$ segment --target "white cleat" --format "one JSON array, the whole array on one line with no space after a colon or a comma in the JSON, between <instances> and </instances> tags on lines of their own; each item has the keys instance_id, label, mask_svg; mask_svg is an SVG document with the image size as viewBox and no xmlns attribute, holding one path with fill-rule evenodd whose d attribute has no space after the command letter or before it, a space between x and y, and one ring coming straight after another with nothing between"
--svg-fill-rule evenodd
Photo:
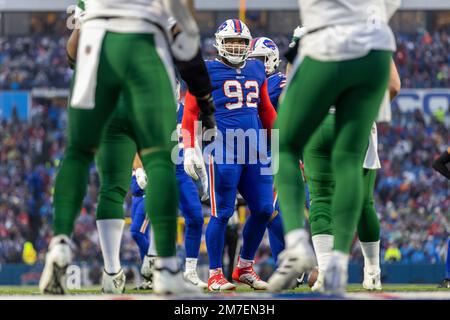
<instances>
[{"instance_id":1,"label":"white cleat","mask_svg":"<svg viewBox=\"0 0 450 320\"><path fill-rule=\"evenodd\" d=\"M369 270L365 268L364 269L364 280L362 284L364 289L371 291L380 291L382 290L381 279L381 271L379 268L374 270Z\"/></svg>"},{"instance_id":2,"label":"white cleat","mask_svg":"<svg viewBox=\"0 0 450 320\"><path fill-rule=\"evenodd\" d=\"M120 269L120 271L116 273L110 274L112 273L108 273L104 270L103 269L102 288L102 292L108 294L121 294L125 292L125 286L126 280L124 272L123 274L123 269Z\"/></svg>"},{"instance_id":3,"label":"white cleat","mask_svg":"<svg viewBox=\"0 0 450 320\"><path fill-rule=\"evenodd\" d=\"M270 291L277 292L286 289L294 289L298 284L297 278L301 277L302 274L312 269L316 264L314 252L309 242L303 240L297 243L296 247L287 248L280 253L279 258L279 265L278 267L268 281L268 288Z\"/></svg>"},{"instance_id":4,"label":"white cleat","mask_svg":"<svg viewBox=\"0 0 450 320\"><path fill-rule=\"evenodd\" d=\"M311 291L314 292L324 292L324 283L325 273L320 271L319 272L317 278L317 279L314 284L311 288Z\"/></svg>"},{"instance_id":5,"label":"white cleat","mask_svg":"<svg viewBox=\"0 0 450 320\"><path fill-rule=\"evenodd\" d=\"M147 281L153 283L153 275L155 266L156 256L153 256L145 255L141 268L140 272L143 278Z\"/></svg>"},{"instance_id":6,"label":"white cleat","mask_svg":"<svg viewBox=\"0 0 450 320\"><path fill-rule=\"evenodd\" d=\"M71 261L71 256L70 241L68 237L64 235L58 235L60 236L53 237L49 245L49 249L46 255L45 264L39 283L39 289L42 294L50 294L59 295L66 294L67 290L67 286L66 279L67 281L66 271Z\"/></svg>"},{"instance_id":7,"label":"white cleat","mask_svg":"<svg viewBox=\"0 0 450 320\"><path fill-rule=\"evenodd\" d=\"M122 268L118 273L112 274L107 273L105 270L103 271L102 286L102 292L106 294L120 294L124 293L125 289L126 278Z\"/></svg>"},{"instance_id":8,"label":"white cleat","mask_svg":"<svg viewBox=\"0 0 450 320\"><path fill-rule=\"evenodd\" d=\"M189 282L184 279L183 274L181 270L173 271L167 268L155 268L153 276L153 287L154 293L161 294L198 294L202 292L201 288Z\"/></svg>"},{"instance_id":9,"label":"white cleat","mask_svg":"<svg viewBox=\"0 0 450 320\"><path fill-rule=\"evenodd\" d=\"M208 285L199 278L197 272L194 270L190 270L192 271L185 271L183 275L185 280L202 289L208 288L207 287Z\"/></svg>"},{"instance_id":10,"label":"white cleat","mask_svg":"<svg viewBox=\"0 0 450 320\"><path fill-rule=\"evenodd\" d=\"M324 281L324 288L326 293L341 295L345 294L346 290L347 283L348 277L348 255L334 250L325 274Z\"/></svg>"}]
</instances>

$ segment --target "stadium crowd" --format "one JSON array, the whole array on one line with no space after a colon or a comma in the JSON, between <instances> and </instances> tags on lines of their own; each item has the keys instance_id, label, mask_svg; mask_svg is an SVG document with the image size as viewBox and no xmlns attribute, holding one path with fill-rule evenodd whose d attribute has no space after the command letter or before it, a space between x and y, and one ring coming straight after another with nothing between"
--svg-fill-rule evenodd
<instances>
[{"instance_id":1,"label":"stadium crowd","mask_svg":"<svg viewBox=\"0 0 450 320\"><path fill-rule=\"evenodd\" d=\"M72 72L68 67L66 61L66 49L67 35L58 37L39 34L32 37L6 37L0 38L0 89L7 89L14 90L44 87L67 88L70 82ZM415 35L397 34L397 43L398 49L395 55L395 59L402 81L402 88L439 88L450 87L450 29L444 29L435 32L419 31ZM214 42L214 37L204 37L202 46L206 58L213 58L216 52L213 46ZM280 49L281 54L286 51L290 41L290 35L277 35L272 38ZM285 67L283 61L281 67Z\"/></svg>"}]
</instances>

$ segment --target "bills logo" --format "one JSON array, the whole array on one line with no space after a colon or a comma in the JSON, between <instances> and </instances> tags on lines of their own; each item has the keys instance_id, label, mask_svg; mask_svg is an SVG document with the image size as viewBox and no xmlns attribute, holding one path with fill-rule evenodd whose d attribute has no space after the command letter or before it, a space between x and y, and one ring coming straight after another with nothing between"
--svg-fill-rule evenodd
<instances>
[{"instance_id":1,"label":"bills logo","mask_svg":"<svg viewBox=\"0 0 450 320\"><path fill-rule=\"evenodd\" d=\"M223 30L227 27L227 23L225 22L220 26L219 27L217 31L218 32L222 31Z\"/></svg>"},{"instance_id":2,"label":"bills logo","mask_svg":"<svg viewBox=\"0 0 450 320\"><path fill-rule=\"evenodd\" d=\"M275 50L276 48L276 46L274 42L268 39L266 39L265 41L264 39L263 45L272 50Z\"/></svg>"}]
</instances>

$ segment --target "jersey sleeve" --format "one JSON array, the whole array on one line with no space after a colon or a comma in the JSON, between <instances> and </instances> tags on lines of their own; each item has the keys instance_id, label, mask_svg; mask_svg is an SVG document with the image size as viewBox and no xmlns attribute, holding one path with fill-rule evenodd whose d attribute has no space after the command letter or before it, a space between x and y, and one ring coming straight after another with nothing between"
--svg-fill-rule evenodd
<instances>
[{"instance_id":1,"label":"jersey sleeve","mask_svg":"<svg viewBox=\"0 0 450 320\"><path fill-rule=\"evenodd\" d=\"M260 100L261 98L260 104L258 110L259 116L261 120L262 124L265 129L272 129L274 123L276 119L277 114L271 102L270 97L268 91L268 87L267 80L265 80L261 88L261 95Z\"/></svg>"},{"instance_id":2,"label":"jersey sleeve","mask_svg":"<svg viewBox=\"0 0 450 320\"><path fill-rule=\"evenodd\" d=\"M85 1L83 0L77 0L77 7L81 9L81 10L85 10Z\"/></svg>"},{"instance_id":3,"label":"jersey sleeve","mask_svg":"<svg viewBox=\"0 0 450 320\"><path fill-rule=\"evenodd\" d=\"M84 0L78 0L75 9L74 18L78 20L83 16L85 9L85 5Z\"/></svg>"},{"instance_id":4,"label":"jersey sleeve","mask_svg":"<svg viewBox=\"0 0 450 320\"><path fill-rule=\"evenodd\" d=\"M185 97L185 102L182 121L182 135L184 148L193 148L195 145L195 123L198 118L200 109L197 104L196 98L188 90Z\"/></svg>"}]
</instances>

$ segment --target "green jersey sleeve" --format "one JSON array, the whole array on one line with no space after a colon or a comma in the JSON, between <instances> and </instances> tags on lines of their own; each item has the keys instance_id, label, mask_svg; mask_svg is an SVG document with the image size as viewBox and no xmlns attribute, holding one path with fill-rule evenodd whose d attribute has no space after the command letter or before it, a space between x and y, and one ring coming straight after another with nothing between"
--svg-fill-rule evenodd
<instances>
[{"instance_id":1,"label":"green jersey sleeve","mask_svg":"<svg viewBox=\"0 0 450 320\"><path fill-rule=\"evenodd\" d=\"M82 11L86 10L85 9L85 4L84 0L77 0L77 7Z\"/></svg>"}]
</instances>

